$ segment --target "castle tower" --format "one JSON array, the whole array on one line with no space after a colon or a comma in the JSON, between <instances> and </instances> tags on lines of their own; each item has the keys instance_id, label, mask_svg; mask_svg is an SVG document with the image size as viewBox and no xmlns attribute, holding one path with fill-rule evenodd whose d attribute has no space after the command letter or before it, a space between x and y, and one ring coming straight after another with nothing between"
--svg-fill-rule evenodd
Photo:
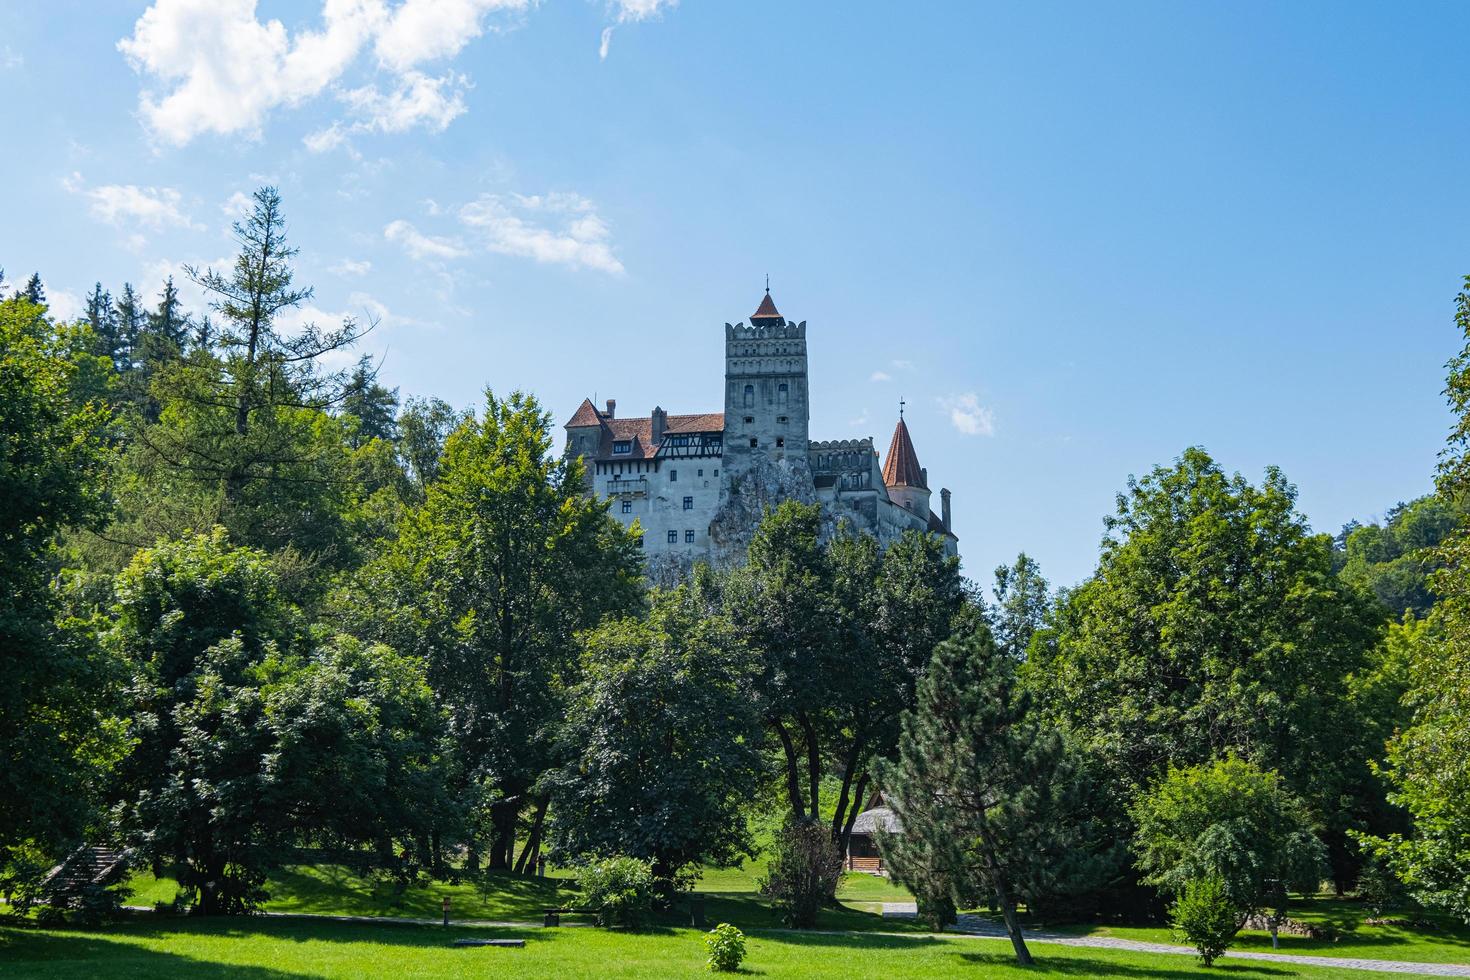
<instances>
[{"instance_id":1,"label":"castle tower","mask_svg":"<svg viewBox=\"0 0 1470 980\"><path fill-rule=\"evenodd\" d=\"M790 460L805 468L807 459L809 415L806 323L790 324L778 311L768 290L747 326L726 324L726 361L723 465L727 480L738 480L758 462Z\"/></svg>"},{"instance_id":2,"label":"castle tower","mask_svg":"<svg viewBox=\"0 0 1470 980\"><path fill-rule=\"evenodd\" d=\"M883 478L890 500L912 513L927 521L930 515L930 491L927 484L927 472L920 465L905 421L900 414L883 467ZM944 501L946 522L949 516L947 493Z\"/></svg>"}]
</instances>

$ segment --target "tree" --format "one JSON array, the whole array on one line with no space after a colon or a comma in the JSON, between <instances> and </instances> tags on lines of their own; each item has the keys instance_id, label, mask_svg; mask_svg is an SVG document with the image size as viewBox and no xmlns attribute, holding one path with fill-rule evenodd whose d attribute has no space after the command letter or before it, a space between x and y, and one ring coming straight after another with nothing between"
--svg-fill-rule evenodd
<instances>
[{"instance_id":1,"label":"tree","mask_svg":"<svg viewBox=\"0 0 1470 980\"><path fill-rule=\"evenodd\" d=\"M1442 566L1431 579L1432 590L1442 598L1430 615L1430 623L1409 648L1405 705L1411 713L1408 724L1389 743L1385 774L1392 788L1390 799L1408 812L1413 822L1412 831L1365 839L1378 858L1387 862L1421 902L1452 912L1470 923L1470 746L1470 570L1470 528L1462 517L1454 531L1440 545L1435 556ZM1437 484L1442 499L1464 500L1470 488L1470 278L1466 276L1456 300L1456 324L1466 343L1450 363L1445 393L1457 420L1441 458Z\"/></svg>"},{"instance_id":2,"label":"tree","mask_svg":"<svg viewBox=\"0 0 1470 980\"><path fill-rule=\"evenodd\" d=\"M1438 496L1427 496L1406 504L1400 503L1389 511L1383 524L1356 525L1344 538L1338 550L1341 578L1375 595L1395 620L1408 612L1419 618L1427 615L1436 600L1430 585L1430 574L1442 565L1434 551L1454 529L1460 518L1459 511L1448 499Z\"/></svg>"},{"instance_id":3,"label":"tree","mask_svg":"<svg viewBox=\"0 0 1470 980\"><path fill-rule=\"evenodd\" d=\"M364 574L361 592L377 599L362 629L398 650L423 658L438 701L447 710L459 768L456 791L467 811L484 812L488 826L475 830L468 843L475 861L488 831L490 867L511 867L519 814L535 800L541 778L554 765L554 734L564 711L563 692L578 679L576 634L612 616L639 612L641 599L641 557L635 536L607 515L607 503L585 496L581 463L551 453L550 418L533 398L517 392L504 401L487 392L483 418L466 420L446 441L439 478L429 485L424 504L405 515L394 543Z\"/></svg>"},{"instance_id":4,"label":"tree","mask_svg":"<svg viewBox=\"0 0 1470 980\"><path fill-rule=\"evenodd\" d=\"M1184 936L1188 942L1196 948L1202 965L1209 967L1229 948L1238 929L1236 910L1230 900L1223 882L1217 875L1211 875L1204 878L1186 881L1177 900L1170 906L1170 920L1175 930Z\"/></svg>"},{"instance_id":5,"label":"tree","mask_svg":"<svg viewBox=\"0 0 1470 980\"><path fill-rule=\"evenodd\" d=\"M23 290L19 291L15 295L33 306L46 306L46 299L43 284L38 272L34 272L29 278Z\"/></svg>"},{"instance_id":6,"label":"tree","mask_svg":"<svg viewBox=\"0 0 1470 980\"><path fill-rule=\"evenodd\" d=\"M262 899L265 877L300 841L317 840L347 846L364 865L399 867L416 846L396 843L421 840L442 811L441 720L419 666L389 650L303 628L298 611L284 598L269 558L256 550L230 546L222 530L140 552L120 577L106 644L134 666L129 736L135 747L115 775L116 816L128 839L156 862L174 861L201 914L250 912Z\"/></svg>"},{"instance_id":7,"label":"tree","mask_svg":"<svg viewBox=\"0 0 1470 980\"><path fill-rule=\"evenodd\" d=\"M369 358L365 356L359 360L344 388L341 410L343 414L356 418L358 423L352 446L356 448L376 438L392 443L397 433L395 416L398 406L397 389L389 390L377 382L377 376Z\"/></svg>"},{"instance_id":8,"label":"tree","mask_svg":"<svg viewBox=\"0 0 1470 980\"><path fill-rule=\"evenodd\" d=\"M552 841L555 852L567 857L627 855L649 860L665 897L698 863L729 867L753 849L743 810L756 791L761 769L761 717L749 694L755 671L754 661L723 616L705 616L686 585L655 595L648 618L609 621L583 635L582 680L572 693L560 740L567 763L551 777Z\"/></svg>"},{"instance_id":9,"label":"tree","mask_svg":"<svg viewBox=\"0 0 1470 980\"><path fill-rule=\"evenodd\" d=\"M1020 893L1048 874L1040 853L1063 827L1059 817L1070 783L1070 767L1059 734L1038 725L1012 659L998 650L988 631L981 629L967 638L941 643L918 687L916 707L904 715L897 762L881 767L880 779L903 832L879 838L894 878L934 901L945 889L960 908L991 897L1000 908L1019 964L1032 963L1016 913Z\"/></svg>"},{"instance_id":10,"label":"tree","mask_svg":"<svg viewBox=\"0 0 1470 980\"><path fill-rule=\"evenodd\" d=\"M399 415L396 425L397 436L396 445L400 464L408 478L415 500L421 503L428 485L437 478L445 441L449 435L465 421L468 415L437 399L409 398Z\"/></svg>"},{"instance_id":11,"label":"tree","mask_svg":"<svg viewBox=\"0 0 1470 980\"><path fill-rule=\"evenodd\" d=\"M789 817L773 840L771 856L765 873L759 882L760 891L771 899L772 905L783 923L792 928L804 929L814 927L820 910L834 892L842 872L842 855L831 835L818 821L800 817Z\"/></svg>"},{"instance_id":12,"label":"tree","mask_svg":"<svg viewBox=\"0 0 1470 980\"><path fill-rule=\"evenodd\" d=\"M1042 625L1051 604L1050 589L1035 560L1022 551L1011 566L1000 565L995 569L994 602L987 611L991 629L998 645L1004 652L1019 660L1024 658L1033 635Z\"/></svg>"},{"instance_id":13,"label":"tree","mask_svg":"<svg viewBox=\"0 0 1470 980\"><path fill-rule=\"evenodd\" d=\"M818 820L825 814L821 796L822 776L830 770L840 779L830 830L839 847L843 847L866 798L870 762L894 752L901 712L912 704L915 685L936 645L953 634L970 610L955 559L946 555L938 536L908 532L882 552L871 536L851 534L843 526L829 543L822 540L819 508L787 501L765 516L752 539L746 564L731 574L724 591L724 608L749 646L761 656L760 686L768 725L781 747L786 797L794 819Z\"/></svg>"},{"instance_id":14,"label":"tree","mask_svg":"<svg viewBox=\"0 0 1470 980\"><path fill-rule=\"evenodd\" d=\"M110 294L102 288L101 282L97 282L86 302L86 319L92 330L95 340L94 353L107 359L109 365L115 368L119 345L119 336L117 316Z\"/></svg>"},{"instance_id":15,"label":"tree","mask_svg":"<svg viewBox=\"0 0 1470 980\"><path fill-rule=\"evenodd\" d=\"M1033 677L1053 719L1074 734L1107 771L1114 800L1128 801L1174 766L1200 764L1231 753L1280 773L1316 812L1333 855L1334 875L1349 888L1356 877L1356 860L1347 831L1362 826L1362 815L1348 806L1365 771L1340 749L1351 742L1360 722L1350 711L1349 677L1367 667L1381 628L1381 612L1375 601L1335 577L1329 538L1312 534L1295 507L1295 489L1273 468L1259 487L1224 472L1202 449L1190 448L1173 465L1131 480L1110 519L1096 575L1069 593L1051 628L1032 645Z\"/></svg>"},{"instance_id":16,"label":"tree","mask_svg":"<svg viewBox=\"0 0 1470 980\"><path fill-rule=\"evenodd\" d=\"M88 352L86 333L58 327L38 307L22 297L0 301L0 874L15 850L33 846L51 855L83 831L100 777L117 750L111 703L118 678L112 663L92 646L82 630L55 622L61 609L52 586L56 543L64 528L99 524L109 504L104 479L110 413L88 394L88 376L102 369Z\"/></svg>"},{"instance_id":17,"label":"tree","mask_svg":"<svg viewBox=\"0 0 1470 980\"><path fill-rule=\"evenodd\" d=\"M1288 889L1315 893L1325 866L1326 850L1316 836L1307 806L1287 788L1278 774L1260 769L1244 760L1234 757L1195 767L1173 769L1131 807L1136 826L1134 848L1145 881L1176 897L1185 895L1189 883L1217 878L1236 916L1236 932L1252 914L1273 909L1272 925L1284 915Z\"/></svg>"},{"instance_id":18,"label":"tree","mask_svg":"<svg viewBox=\"0 0 1470 980\"><path fill-rule=\"evenodd\" d=\"M123 290L116 300L114 309L117 328L117 347L115 353L115 361L118 371L126 378L139 367L140 348L145 332L147 313L142 307L141 300L130 283L125 283Z\"/></svg>"}]
</instances>

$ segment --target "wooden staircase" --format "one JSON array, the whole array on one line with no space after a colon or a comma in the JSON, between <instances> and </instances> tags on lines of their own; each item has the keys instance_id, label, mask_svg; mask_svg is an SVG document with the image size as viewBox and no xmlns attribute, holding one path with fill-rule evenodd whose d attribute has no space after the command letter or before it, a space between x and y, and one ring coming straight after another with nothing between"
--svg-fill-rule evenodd
<instances>
[{"instance_id":1,"label":"wooden staircase","mask_svg":"<svg viewBox=\"0 0 1470 980\"><path fill-rule=\"evenodd\" d=\"M120 850L105 846L83 845L50 871L42 881L41 892L46 903L53 906L74 905L88 886L107 887L119 881L127 872L132 849Z\"/></svg>"}]
</instances>

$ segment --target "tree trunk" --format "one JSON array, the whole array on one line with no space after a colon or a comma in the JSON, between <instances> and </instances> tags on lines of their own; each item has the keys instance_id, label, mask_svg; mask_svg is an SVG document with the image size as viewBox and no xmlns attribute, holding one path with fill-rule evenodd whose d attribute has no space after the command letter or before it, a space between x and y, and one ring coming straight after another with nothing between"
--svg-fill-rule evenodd
<instances>
[{"instance_id":1,"label":"tree trunk","mask_svg":"<svg viewBox=\"0 0 1470 980\"><path fill-rule=\"evenodd\" d=\"M548 806L549 800L544 798L538 801L531 829L526 842L517 861L514 869L517 874L525 873L529 870L534 874L534 864L527 864L531 861L533 853L539 850L544 821Z\"/></svg>"},{"instance_id":2,"label":"tree trunk","mask_svg":"<svg viewBox=\"0 0 1470 980\"><path fill-rule=\"evenodd\" d=\"M804 732L807 749L807 763L809 791L809 818L814 821L819 820L820 764L820 756L818 739L814 727L808 717L803 711L798 718Z\"/></svg>"},{"instance_id":3,"label":"tree trunk","mask_svg":"<svg viewBox=\"0 0 1470 980\"><path fill-rule=\"evenodd\" d=\"M516 823L520 808L518 803L501 803L493 805L491 817L494 835L491 845L487 867L492 870L508 870L511 866L516 836Z\"/></svg>"},{"instance_id":4,"label":"tree trunk","mask_svg":"<svg viewBox=\"0 0 1470 980\"><path fill-rule=\"evenodd\" d=\"M786 778L788 795L793 817L799 818L806 812L800 789L799 769L794 745L789 732L779 718L773 717L770 722L778 734L784 750L786 765Z\"/></svg>"},{"instance_id":5,"label":"tree trunk","mask_svg":"<svg viewBox=\"0 0 1470 980\"><path fill-rule=\"evenodd\" d=\"M838 841L839 848L844 855L846 854L855 821L863 808L866 790L869 780L869 774L864 772L861 776L845 821L842 827Z\"/></svg>"},{"instance_id":6,"label":"tree trunk","mask_svg":"<svg viewBox=\"0 0 1470 980\"><path fill-rule=\"evenodd\" d=\"M1018 918L1015 904L1004 884L998 883L995 888L996 894L1016 956L1019 965L1028 966L1034 962L1025 941Z\"/></svg>"},{"instance_id":7,"label":"tree trunk","mask_svg":"<svg viewBox=\"0 0 1470 980\"><path fill-rule=\"evenodd\" d=\"M861 739L855 739L847 758L840 790L831 828L834 841L843 846L842 828L844 824L850 796L851 785L860 753Z\"/></svg>"}]
</instances>

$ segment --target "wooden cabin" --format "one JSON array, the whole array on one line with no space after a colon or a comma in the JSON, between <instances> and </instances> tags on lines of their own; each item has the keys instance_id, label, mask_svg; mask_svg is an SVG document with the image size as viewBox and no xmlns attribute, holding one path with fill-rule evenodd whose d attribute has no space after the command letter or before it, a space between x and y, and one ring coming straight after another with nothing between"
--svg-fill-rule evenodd
<instances>
[{"instance_id":1,"label":"wooden cabin","mask_svg":"<svg viewBox=\"0 0 1470 980\"><path fill-rule=\"evenodd\" d=\"M880 830L889 834L897 834L903 832L899 820L889 807L880 805L861 812L855 819L848 843L845 864L846 870L881 875L887 874L877 843L877 835Z\"/></svg>"}]
</instances>

